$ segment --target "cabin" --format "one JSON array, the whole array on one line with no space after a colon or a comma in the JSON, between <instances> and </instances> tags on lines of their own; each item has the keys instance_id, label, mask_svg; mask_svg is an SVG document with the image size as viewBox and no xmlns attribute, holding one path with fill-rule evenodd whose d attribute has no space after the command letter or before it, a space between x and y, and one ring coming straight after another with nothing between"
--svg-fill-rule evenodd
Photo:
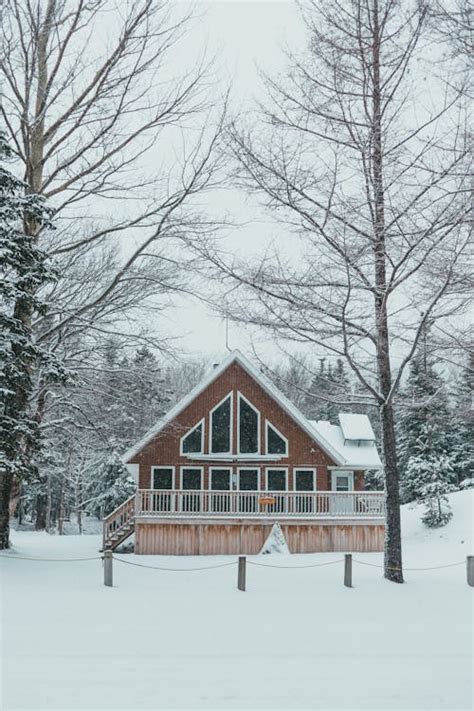
<instances>
[{"instance_id":1,"label":"cabin","mask_svg":"<svg viewBox=\"0 0 474 711\"><path fill-rule=\"evenodd\" d=\"M261 550L274 524L278 521L291 553L307 553L325 551L379 551L383 549L384 529L384 496L382 492L367 491L364 484L366 471L382 468L370 422L365 415L340 413L338 423L308 420L240 351L234 351L206 374L202 381L125 454L123 459L137 483L137 493L104 520L104 548L115 548L134 532L136 553L173 555L256 554Z\"/></svg>"}]
</instances>

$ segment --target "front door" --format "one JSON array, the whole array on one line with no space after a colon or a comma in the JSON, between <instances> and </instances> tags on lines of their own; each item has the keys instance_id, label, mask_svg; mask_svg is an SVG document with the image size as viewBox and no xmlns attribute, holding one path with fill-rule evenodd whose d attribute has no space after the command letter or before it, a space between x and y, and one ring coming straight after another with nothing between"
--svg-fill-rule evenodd
<instances>
[{"instance_id":1,"label":"front door","mask_svg":"<svg viewBox=\"0 0 474 711\"><path fill-rule=\"evenodd\" d=\"M350 514L354 512L354 497L351 492L354 490L354 473L350 471L338 470L333 470L331 474L332 482L332 492L337 492L341 495L332 497L331 511L341 515Z\"/></svg>"}]
</instances>

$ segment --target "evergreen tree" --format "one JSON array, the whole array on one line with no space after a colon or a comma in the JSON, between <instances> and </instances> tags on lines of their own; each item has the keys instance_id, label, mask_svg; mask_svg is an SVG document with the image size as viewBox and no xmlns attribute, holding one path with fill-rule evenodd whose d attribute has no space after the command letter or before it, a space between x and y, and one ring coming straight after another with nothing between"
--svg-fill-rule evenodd
<instances>
[{"instance_id":1,"label":"evergreen tree","mask_svg":"<svg viewBox=\"0 0 474 711\"><path fill-rule=\"evenodd\" d=\"M89 510L99 518L102 518L110 513L132 495L136 491L136 486L135 482L128 472L117 451L113 451L109 455L105 462L101 465L96 473L95 485L90 488L90 502L88 506Z\"/></svg>"},{"instance_id":2,"label":"evergreen tree","mask_svg":"<svg viewBox=\"0 0 474 711\"><path fill-rule=\"evenodd\" d=\"M42 198L28 192L27 186L6 169L3 164L12 154L4 136L0 133L0 237L0 440L0 549L9 546L9 511L13 480L22 478L28 472L31 454L40 447L39 429L28 408L29 399L32 391L32 368L41 362L43 371L48 379L60 377L56 361L36 344L32 334L32 319L36 313L44 312L44 306L38 296L39 288L52 279L52 273L47 264L47 255L37 247L35 233L48 225L50 216Z\"/></svg>"},{"instance_id":3,"label":"evergreen tree","mask_svg":"<svg viewBox=\"0 0 474 711\"><path fill-rule=\"evenodd\" d=\"M453 484L454 472L453 466L454 456L454 430L452 425L449 398L445 382L434 366L434 357L430 354L426 334L410 366L409 376L403 394L403 404L399 407L398 440L401 475L401 490L402 500L406 502L417 500L423 495L420 486L424 480L415 475L424 461L427 466L438 466L440 461L446 464L445 476L446 484Z\"/></svg>"},{"instance_id":4,"label":"evergreen tree","mask_svg":"<svg viewBox=\"0 0 474 711\"><path fill-rule=\"evenodd\" d=\"M467 362L460 375L456 380L453 390L453 407L452 418L454 437L454 457L453 466L457 484L459 485L464 481L474 479L474 411L473 404L474 382L474 353L470 353Z\"/></svg>"},{"instance_id":5,"label":"evergreen tree","mask_svg":"<svg viewBox=\"0 0 474 711\"><path fill-rule=\"evenodd\" d=\"M338 358L334 367L330 362L326 366L326 359L321 357L319 370L315 375L311 383L305 405L305 413L308 418L314 420L327 420L334 424L338 423L338 414L348 409L348 402L351 398L351 384L346 368L342 359Z\"/></svg>"},{"instance_id":6,"label":"evergreen tree","mask_svg":"<svg viewBox=\"0 0 474 711\"><path fill-rule=\"evenodd\" d=\"M447 496L451 492L457 488L449 482L452 471L450 458L445 455L438 456L414 456L409 459L407 470L407 475L410 479L412 487L417 493L417 501L425 505L425 510L422 516L422 520L428 527L439 527L445 525L452 517L452 513Z\"/></svg>"}]
</instances>

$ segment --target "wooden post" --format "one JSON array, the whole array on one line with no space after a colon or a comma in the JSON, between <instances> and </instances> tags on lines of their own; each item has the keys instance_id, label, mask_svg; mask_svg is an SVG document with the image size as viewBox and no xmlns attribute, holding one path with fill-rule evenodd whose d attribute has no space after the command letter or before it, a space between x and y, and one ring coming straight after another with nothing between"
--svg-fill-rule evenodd
<instances>
[{"instance_id":1,"label":"wooden post","mask_svg":"<svg viewBox=\"0 0 474 711\"><path fill-rule=\"evenodd\" d=\"M242 591L246 591L246 556L239 556L238 561L238 590Z\"/></svg>"},{"instance_id":2,"label":"wooden post","mask_svg":"<svg viewBox=\"0 0 474 711\"><path fill-rule=\"evenodd\" d=\"M352 587L352 554L345 554L344 580L344 585L347 587Z\"/></svg>"},{"instance_id":3,"label":"wooden post","mask_svg":"<svg viewBox=\"0 0 474 711\"><path fill-rule=\"evenodd\" d=\"M469 586L474 587L474 555L470 555L469 557L468 555L466 561L467 565L467 582Z\"/></svg>"},{"instance_id":4,"label":"wooden post","mask_svg":"<svg viewBox=\"0 0 474 711\"><path fill-rule=\"evenodd\" d=\"M104 585L112 587L113 585L113 550L104 550L104 555L103 559L104 563Z\"/></svg>"}]
</instances>

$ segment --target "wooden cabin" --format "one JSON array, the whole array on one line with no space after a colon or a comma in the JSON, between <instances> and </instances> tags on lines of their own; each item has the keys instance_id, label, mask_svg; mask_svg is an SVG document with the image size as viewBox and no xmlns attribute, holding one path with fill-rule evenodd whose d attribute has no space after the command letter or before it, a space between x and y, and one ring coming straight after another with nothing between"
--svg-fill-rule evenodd
<instances>
[{"instance_id":1,"label":"wooden cabin","mask_svg":"<svg viewBox=\"0 0 474 711\"><path fill-rule=\"evenodd\" d=\"M178 555L219 554L256 554L262 548L275 522L279 522L291 552L299 553L326 551L378 551L383 549L384 529L384 493L367 491L364 486L365 472L382 468L372 429L367 416L341 413L338 423L309 421L240 351L234 351L208 372L200 383L124 455L124 461L137 482L137 493L104 520L104 547L114 548L135 532L135 553Z\"/></svg>"}]
</instances>

